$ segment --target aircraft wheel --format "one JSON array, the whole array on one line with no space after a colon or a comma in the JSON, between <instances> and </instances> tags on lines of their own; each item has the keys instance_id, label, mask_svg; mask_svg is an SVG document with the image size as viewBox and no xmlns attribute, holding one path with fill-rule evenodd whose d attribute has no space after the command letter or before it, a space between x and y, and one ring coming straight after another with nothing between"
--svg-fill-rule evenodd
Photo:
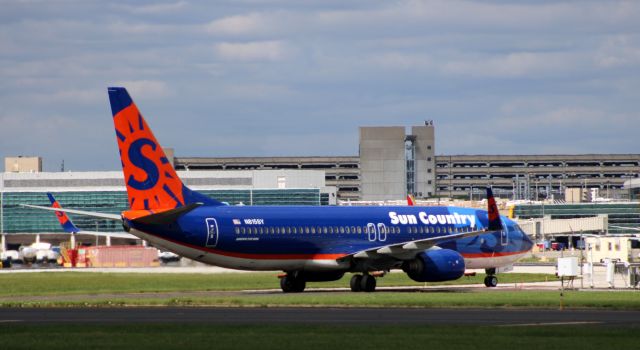
<instances>
[{"instance_id":1,"label":"aircraft wheel","mask_svg":"<svg viewBox=\"0 0 640 350\"><path fill-rule=\"evenodd\" d=\"M484 280L484 283L486 287L496 287L498 283L498 280L496 276L494 275L487 275Z\"/></svg>"},{"instance_id":2,"label":"aircraft wheel","mask_svg":"<svg viewBox=\"0 0 640 350\"><path fill-rule=\"evenodd\" d=\"M306 286L306 282L302 279L294 278L288 275L280 279L280 286L284 293L298 293L303 292Z\"/></svg>"},{"instance_id":3,"label":"aircraft wheel","mask_svg":"<svg viewBox=\"0 0 640 350\"><path fill-rule=\"evenodd\" d=\"M361 286L361 290L365 292L374 292L376 287L376 278L370 275L366 274L362 276L362 277L360 285Z\"/></svg>"},{"instance_id":4,"label":"aircraft wheel","mask_svg":"<svg viewBox=\"0 0 640 350\"><path fill-rule=\"evenodd\" d=\"M350 287L353 293L354 292L358 292L362 291L361 283L362 281L363 276L359 274L354 274L356 275L353 275L350 281Z\"/></svg>"}]
</instances>

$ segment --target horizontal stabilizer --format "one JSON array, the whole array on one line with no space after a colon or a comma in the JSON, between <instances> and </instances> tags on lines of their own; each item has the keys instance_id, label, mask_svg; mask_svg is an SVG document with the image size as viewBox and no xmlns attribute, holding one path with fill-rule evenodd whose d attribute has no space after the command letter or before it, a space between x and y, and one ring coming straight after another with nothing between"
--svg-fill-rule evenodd
<instances>
[{"instance_id":1,"label":"horizontal stabilizer","mask_svg":"<svg viewBox=\"0 0 640 350\"><path fill-rule=\"evenodd\" d=\"M74 234L79 235L85 235L92 236L117 238L130 239L140 239L140 238L133 235L127 233L111 232L104 232L88 231L84 231L80 230Z\"/></svg>"},{"instance_id":2,"label":"horizontal stabilizer","mask_svg":"<svg viewBox=\"0 0 640 350\"><path fill-rule=\"evenodd\" d=\"M45 210L75 214L89 216L99 218L112 220L117 221L122 221L121 215L116 214L104 213L92 212L80 210L48 207L32 205L25 204L21 204L21 206L26 207L38 209Z\"/></svg>"},{"instance_id":3,"label":"horizontal stabilizer","mask_svg":"<svg viewBox=\"0 0 640 350\"><path fill-rule=\"evenodd\" d=\"M181 216L193 210L198 207L203 205L203 203L192 203L184 206L154 214L148 215L133 219L131 220L135 223L144 224L163 224L161 225L169 224L174 222ZM126 218L126 211L125 216Z\"/></svg>"}]
</instances>

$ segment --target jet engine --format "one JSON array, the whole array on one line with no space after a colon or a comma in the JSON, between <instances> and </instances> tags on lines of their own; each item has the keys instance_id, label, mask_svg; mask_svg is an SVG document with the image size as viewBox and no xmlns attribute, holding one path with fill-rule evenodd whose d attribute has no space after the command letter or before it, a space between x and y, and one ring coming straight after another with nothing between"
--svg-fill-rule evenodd
<instances>
[{"instance_id":1,"label":"jet engine","mask_svg":"<svg viewBox=\"0 0 640 350\"><path fill-rule=\"evenodd\" d=\"M414 259L404 262L403 266L403 271L413 280L419 282L440 282L444 281L455 280L464 275L465 269L465 265L464 258L456 251L448 249L439 249L435 250L427 250L417 255Z\"/></svg>"}]
</instances>

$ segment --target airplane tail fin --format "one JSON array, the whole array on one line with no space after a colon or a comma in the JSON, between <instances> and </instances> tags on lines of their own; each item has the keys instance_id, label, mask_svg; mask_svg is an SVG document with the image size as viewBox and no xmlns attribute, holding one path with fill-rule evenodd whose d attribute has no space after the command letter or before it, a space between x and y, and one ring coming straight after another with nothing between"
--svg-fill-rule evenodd
<instances>
[{"instance_id":1,"label":"airplane tail fin","mask_svg":"<svg viewBox=\"0 0 640 350\"><path fill-rule=\"evenodd\" d=\"M491 188L487 187L488 216L489 225L487 230L493 231L497 231L503 229L502 223L500 217L498 208L494 197Z\"/></svg>"},{"instance_id":2,"label":"airplane tail fin","mask_svg":"<svg viewBox=\"0 0 640 350\"><path fill-rule=\"evenodd\" d=\"M410 206L415 206L415 200L413 196L414 195L409 194L408 196L407 194L407 205Z\"/></svg>"},{"instance_id":3,"label":"airplane tail fin","mask_svg":"<svg viewBox=\"0 0 640 350\"><path fill-rule=\"evenodd\" d=\"M73 223L70 219L65 212L59 211L55 211L55 214L61 225L64 231L71 233L77 233L79 230ZM47 193L47 197L48 196L51 203L51 207L56 208L62 208L58 202L51 193Z\"/></svg>"},{"instance_id":4,"label":"airplane tail fin","mask_svg":"<svg viewBox=\"0 0 640 350\"><path fill-rule=\"evenodd\" d=\"M151 210L176 208L196 203L201 203L207 205L222 205L222 203L187 188L181 181L136 105L125 88L121 87L109 87L108 90L122 166L129 204L131 210Z\"/></svg>"}]
</instances>

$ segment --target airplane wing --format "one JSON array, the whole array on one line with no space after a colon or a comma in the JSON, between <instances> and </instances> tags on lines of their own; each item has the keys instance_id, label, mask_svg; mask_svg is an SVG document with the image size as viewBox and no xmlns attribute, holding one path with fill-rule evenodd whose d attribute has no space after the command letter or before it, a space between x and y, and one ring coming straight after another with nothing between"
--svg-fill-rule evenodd
<instances>
[{"instance_id":1,"label":"airplane wing","mask_svg":"<svg viewBox=\"0 0 640 350\"><path fill-rule=\"evenodd\" d=\"M371 258L381 255L394 256L400 257L404 255L413 254L419 251L422 251L442 243L458 239L475 236L487 233L487 230L480 230L478 231L472 231L448 235L429 238L398 243L376 247L350 254L340 258L341 261L350 258Z\"/></svg>"},{"instance_id":2,"label":"airplane wing","mask_svg":"<svg viewBox=\"0 0 640 350\"><path fill-rule=\"evenodd\" d=\"M610 225L610 227L620 229L629 230L640 231L640 228L634 227L630 227L620 226Z\"/></svg>"},{"instance_id":3,"label":"airplane wing","mask_svg":"<svg viewBox=\"0 0 640 350\"><path fill-rule=\"evenodd\" d=\"M373 258L383 256L388 256L398 258L403 258L445 242L463 238L476 236L490 232L502 230L502 224L496 202L492 192L491 188L487 187L488 208L487 209L489 224L486 229L452 234L398 243L376 247L346 255L337 260L342 261L352 258Z\"/></svg>"},{"instance_id":4,"label":"airplane wing","mask_svg":"<svg viewBox=\"0 0 640 350\"><path fill-rule=\"evenodd\" d=\"M44 210L69 213L88 216L99 218L112 220L117 221L122 221L121 216L117 214L105 213L92 212L72 209L56 208L40 206L24 204L21 204L21 206L26 207Z\"/></svg>"}]
</instances>

